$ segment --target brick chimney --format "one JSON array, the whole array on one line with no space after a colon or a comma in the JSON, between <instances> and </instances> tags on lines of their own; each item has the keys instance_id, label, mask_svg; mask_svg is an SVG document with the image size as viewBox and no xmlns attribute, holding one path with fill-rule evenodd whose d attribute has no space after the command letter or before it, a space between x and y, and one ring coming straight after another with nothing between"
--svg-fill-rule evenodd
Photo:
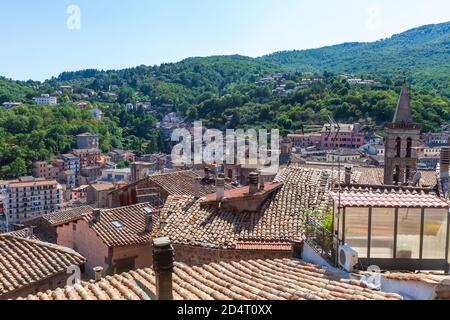
<instances>
[{"instance_id":1,"label":"brick chimney","mask_svg":"<svg viewBox=\"0 0 450 320\"><path fill-rule=\"evenodd\" d=\"M94 274L94 280L95 282L99 282L102 278L103 276L103 272L104 268L100 266L96 266L98 267L93 268Z\"/></svg>"},{"instance_id":2,"label":"brick chimney","mask_svg":"<svg viewBox=\"0 0 450 320\"><path fill-rule=\"evenodd\" d=\"M254 194L258 192L259 176L260 175L256 172L251 172L249 175L249 194Z\"/></svg>"},{"instance_id":3,"label":"brick chimney","mask_svg":"<svg viewBox=\"0 0 450 320\"><path fill-rule=\"evenodd\" d=\"M152 213L145 215L145 231L151 233L153 229L153 215Z\"/></svg>"},{"instance_id":4,"label":"brick chimney","mask_svg":"<svg viewBox=\"0 0 450 320\"><path fill-rule=\"evenodd\" d=\"M173 248L170 239L166 237L159 238L153 239L153 266L155 274L156 280L156 295L158 300L173 300L172 276L173 270L174 257Z\"/></svg>"},{"instance_id":5,"label":"brick chimney","mask_svg":"<svg viewBox=\"0 0 450 320\"><path fill-rule=\"evenodd\" d=\"M200 177L196 177L194 181L194 195L196 198L200 198L201 196L201 188L202 178Z\"/></svg>"},{"instance_id":6,"label":"brick chimney","mask_svg":"<svg viewBox=\"0 0 450 320\"><path fill-rule=\"evenodd\" d=\"M225 180L223 176L223 174L220 174L215 183L216 189L216 199L217 201L221 201L224 199L225 185Z\"/></svg>"},{"instance_id":7,"label":"brick chimney","mask_svg":"<svg viewBox=\"0 0 450 320\"><path fill-rule=\"evenodd\" d=\"M352 176L352 167L348 166L346 166L345 169L345 176L344 181L345 185L350 185L352 180L351 178Z\"/></svg>"},{"instance_id":8,"label":"brick chimney","mask_svg":"<svg viewBox=\"0 0 450 320\"><path fill-rule=\"evenodd\" d=\"M99 223L101 219L101 209L93 209L92 216L92 222L95 223Z\"/></svg>"}]
</instances>

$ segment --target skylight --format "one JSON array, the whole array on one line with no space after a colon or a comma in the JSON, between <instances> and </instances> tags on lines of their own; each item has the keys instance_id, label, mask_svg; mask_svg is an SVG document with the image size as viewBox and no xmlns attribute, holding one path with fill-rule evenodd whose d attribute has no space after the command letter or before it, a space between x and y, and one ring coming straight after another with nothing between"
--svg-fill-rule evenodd
<instances>
[{"instance_id":1,"label":"skylight","mask_svg":"<svg viewBox=\"0 0 450 320\"><path fill-rule=\"evenodd\" d=\"M116 220L114 221L112 221L112 225L117 229L119 229L123 228L123 224L120 222Z\"/></svg>"}]
</instances>

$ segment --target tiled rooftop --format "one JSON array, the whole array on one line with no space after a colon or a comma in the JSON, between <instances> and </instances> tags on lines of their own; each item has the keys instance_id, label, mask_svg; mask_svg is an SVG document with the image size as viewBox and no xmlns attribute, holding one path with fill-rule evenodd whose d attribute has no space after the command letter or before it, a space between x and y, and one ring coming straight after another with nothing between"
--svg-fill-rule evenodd
<instances>
[{"instance_id":1,"label":"tiled rooftop","mask_svg":"<svg viewBox=\"0 0 450 320\"><path fill-rule=\"evenodd\" d=\"M26 228L23 229L14 231L5 234L3 235L8 235L20 238L25 238L26 240L29 236ZM31 237L32 240L39 240L39 238L33 233Z\"/></svg>"},{"instance_id":2,"label":"tiled rooftop","mask_svg":"<svg viewBox=\"0 0 450 320\"><path fill-rule=\"evenodd\" d=\"M406 190L392 190L374 189L376 190L363 191L359 190L351 191L344 191L340 193L335 192L331 193L331 196L336 203L340 201L340 205L343 207L386 207L391 208L395 207L406 208L449 208L448 204L435 195L421 192Z\"/></svg>"},{"instance_id":3,"label":"tiled rooftop","mask_svg":"<svg viewBox=\"0 0 450 320\"><path fill-rule=\"evenodd\" d=\"M176 244L199 246L220 249L235 249L238 242L246 241L261 242L272 242L285 243L300 239L302 232L302 220L305 209L318 206L326 197L327 192L324 183L330 178L320 170L289 167L281 172L276 179L275 183L279 182L283 184L282 188L269 195L258 211L251 211L235 212L230 209L219 208L217 204L205 205L202 198L197 200L189 196L170 196L161 212L161 218L166 222L161 234L169 237Z\"/></svg>"},{"instance_id":4,"label":"tiled rooftop","mask_svg":"<svg viewBox=\"0 0 450 320\"><path fill-rule=\"evenodd\" d=\"M354 169L355 170L361 172L361 175L356 184L367 185L384 185L384 168L369 168L359 167ZM436 172L431 170L419 170L422 176L423 184L424 187L434 187L437 183L437 179Z\"/></svg>"},{"instance_id":5,"label":"tiled rooftop","mask_svg":"<svg viewBox=\"0 0 450 320\"><path fill-rule=\"evenodd\" d=\"M174 171L163 173L157 173L141 180L125 186L120 189L112 191L111 193L123 191L137 186L137 185L141 186L145 185L146 181L150 182L164 190L170 195L179 195L196 196L195 183L196 178L200 177L198 174L190 170L183 170L181 171ZM200 186L200 196L204 196L216 192L214 180L207 181L203 179ZM235 188L227 183L225 183L225 189L228 190Z\"/></svg>"},{"instance_id":6,"label":"tiled rooftop","mask_svg":"<svg viewBox=\"0 0 450 320\"><path fill-rule=\"evenodd\" d=\"M197 267L190 267L184 264L176 262L173 277L173 295L176 300L305 300L384 300L389 299L396 300L401 299L399 295L370 290L357 280L342 279L339 275L316 266L292 259L277 259L275 260L254 260L250 261L213 263ZM67 287L26 297L30 300L148 300L155 299L155 276L152 269L147 268L129 272L121 275L109 276L96 283L84 282L74 287Z\"/></svg>"},{"instance_id":7,"label":"tiled rooftop","mask_svg":"<svg viewBox=\"0 0 450 320\"><path fill-rule=\"evenodd\" d=\"M149 176L147 179L158 185L172 195L186 195L195 196L195 178L199 177L199 175L192 171L172 171L174 172L161 173ZM200 189L200 195L205 196L215 192L215 185L213 180L211 183L207 183L204 181L202 181ZM228 184L225 184L225 189L232 189L232 186Z\"/></svg>"},{"instance_id":8,"label":"tiled rooftop","mask_svg":"<svg viewBox=\"0 0 450 320\"><path fill-rule=\"evenodd\" d=\"M71 222L72 221L77 220L81 218L86 214L92 212L93 208L89 206L83 206L81 207L72 208L65 210L58 211L42 216L41 218L48 222L52 226L56 226Z\"/></svg>"},{"instance_id":9,"label":"tiled rooftop","mask_svg":"<svg viewBox=\"0 0 450 320\"><path fill-rule=\"evenodd\" d=\"M108 247L116 247L149 243L153 238L159 229L159 217L157 213L154 213L154 226L152 232L146 232L146 216L151 212L152 208L150 204L144 203L130 206L112 209L101 210L101 218L99 222L95 223L92 222L92 212L89 213L83 216L83 218Z\"/></svg>"},{"instance_id":10,"label":"tiled rooftop","mask_svg":"<svg viewBox=\"0 0 450 320\"><path fill-rule=\"evenodd\" d=\"M85 262L85 258L71 249L39 241L31 240L9 235L0 235L0 298L4 295L55 275L66 271L69 266L74 265L80 265Z\"/></svg>"}]
</instances>

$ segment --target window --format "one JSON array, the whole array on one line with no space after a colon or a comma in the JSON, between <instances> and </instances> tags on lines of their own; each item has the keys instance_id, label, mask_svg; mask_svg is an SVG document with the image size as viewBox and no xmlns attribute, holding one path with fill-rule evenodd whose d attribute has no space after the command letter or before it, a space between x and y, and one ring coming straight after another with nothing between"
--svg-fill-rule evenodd
<instances>
[{"instance_id":1,"label":"window","mask_svg":"<svg viewBox=\"0 0 450 320\"><path fill-rule=\"evenodd\" d=\"M430 209L426 208L425 211L424 225L423 246L423 259L444 259L445 257L446 240L447 230L447 219L448 213L447 209Z\"/></svg>"},{"instance_id":2,"label":"window","mask_svg":"<svg viewBox=\"0 0 450 320\"><path fill-rule=\"evenodd\" d=\"M400 178L400 168L401 167L397 166L396 165L393 179L394 183L398 184L397 183L399 182Z\"/></svg>"},{"instance_id":3,"label":"window","mask_svg":"<svg viewBox=\"0 0 450 320\"><path fill-rule=\"evenodd\" d=\"M396 140L396 156L397 158L401 157L401 139L399 136Z\"/></svg>"},{"instance_id":4,"label":"window","mask_svg":"<svg viewBox=\"0 0 450 320\"><path fill-rule=\"evenodd\" d=\"M345 241L347 245L351 247L358 252L358 256L361 258L367 258L368 240L368 226L369 208L346 208L345 215Z\"/></svg>"},{"instance_id":5,"label":"window","mask_svg":"<svg viewBox=\"0 0 450 320\"><path fill-rule=\"evenodd\" d=\"M413 139L409 138L408 137L407 142L406 157L409 158L411 158L412 154L412 140Z\"/></svg>"},{"instance_id":6,"label":"window","mask_svg":"<svg viewBox=\"0 0 450 320\"><path fill-rule=\"evenodd\" d=\"M395 208L372 208L371 241L371 247L370 258L393 258L394 244L394 235L395 213Z\"/></svg>"},{"instance_id":7,"label":"window","mask_svg":"<svg viewBox=\"0 0 450 320\"><path fill-rule=\"evenodd\" d=\"M411 208L399 208L398 211L397 251L396 256L399 259L420 259L420 242L421 220L421 209Z\"/></svg>"}]
</instances>

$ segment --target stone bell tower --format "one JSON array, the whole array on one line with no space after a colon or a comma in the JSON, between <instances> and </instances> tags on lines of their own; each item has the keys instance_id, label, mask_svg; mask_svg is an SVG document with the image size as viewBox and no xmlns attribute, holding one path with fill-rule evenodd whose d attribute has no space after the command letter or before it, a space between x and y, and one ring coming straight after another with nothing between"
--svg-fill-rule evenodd
<instances>
[{"instance_id":1,"label":"stone bell tower","mask_svg":"<svg viewBox=\"0 0 450 320\"><path fill-rule=\"evenodd\" d=\"M385 127L385 133L386 137L385 146L385 158L384 185L393 185L404 184L413 178L413 172L415 172L418 160L417 148L419 145L420 139L421 125L412 121L410 100L408 87L405 79L401 92L394 118L392 123L388 123Z\"/></svg>"}]
</instances>

